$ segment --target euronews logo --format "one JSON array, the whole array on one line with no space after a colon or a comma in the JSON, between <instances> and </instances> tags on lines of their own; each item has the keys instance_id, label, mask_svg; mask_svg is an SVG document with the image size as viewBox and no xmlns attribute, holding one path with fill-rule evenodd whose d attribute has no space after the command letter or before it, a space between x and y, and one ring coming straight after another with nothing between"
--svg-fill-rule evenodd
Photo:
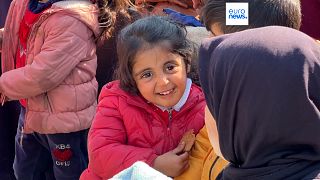
<instances>
[{"instance_id":1,"label":"euronews logo","mask_svg":"<svg viewBox=\"0 0 320 180\"><path fill-rule=\"evenodd\" d=\"M239 3L235 3L231 2L233 3L226 3L226 25L248 25L249 19L249 12L248 3L246 2Z\"/></svg>"}]
</instances>

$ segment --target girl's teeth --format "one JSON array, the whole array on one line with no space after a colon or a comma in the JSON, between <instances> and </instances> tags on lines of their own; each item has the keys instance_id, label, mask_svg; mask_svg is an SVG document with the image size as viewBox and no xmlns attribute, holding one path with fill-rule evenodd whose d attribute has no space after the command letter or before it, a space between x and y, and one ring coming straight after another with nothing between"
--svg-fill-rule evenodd
<instances>
[{"instance_id":1,"label":"girl's teeth","mask_svg":"<svg viewBox=\"0 0 320 180\"><path fill-rule=\"evenodd\" d=\"M164 92L158 94L164 95L167 95L172 91L171 90Z\"/></svg>"}]
</instances>

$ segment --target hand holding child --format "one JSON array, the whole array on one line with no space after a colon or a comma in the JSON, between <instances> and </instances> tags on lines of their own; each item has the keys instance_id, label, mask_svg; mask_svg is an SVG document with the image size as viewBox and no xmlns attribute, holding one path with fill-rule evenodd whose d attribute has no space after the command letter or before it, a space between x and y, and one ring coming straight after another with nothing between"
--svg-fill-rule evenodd
<instances>
[{"instance_id":1,"label":"hand holding child","mask_svg":"<svg viewBox=\"0 0 320 180\"><path fill-rule=\"evenodd\" d=\"M179 175L183 172L189 167L188 158L188 152L184 152L185 144L186 146L185 142L182 142L174 149L162 155L157 157L154 162L154 168L159 171L170 177L175 177Z\"/></svg>"}]
</instances>

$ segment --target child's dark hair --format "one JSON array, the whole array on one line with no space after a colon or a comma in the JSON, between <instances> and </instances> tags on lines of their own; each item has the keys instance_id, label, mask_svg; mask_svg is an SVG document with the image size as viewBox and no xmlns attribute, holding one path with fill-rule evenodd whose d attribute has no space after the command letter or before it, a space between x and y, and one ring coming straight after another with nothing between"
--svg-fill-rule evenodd
<instances>
[{"instance_id":1,"label":"child's dark hair","mask_svg":"<svg viewBox=\"0 0 320 180\"><path fill-rule=\"evenodd\" d=\"M300 0L208 0L202 9L201 18L207 29L210 30L210 26L215 23L220 23L221 29L224 33L231 33L247 29L255 28L273 25L277 25L281 26L290 27L295 29L299 29L301 24L301 19ZM226 2L248 2L249 10L249 25L245 26L230 26L225 24L226 20Z\"/></svg>"},{"instance_id":2,"label":"child's dark hair","mask_svg":"<svg viewBox=\"0 0 320 180\"><path fill-rule=\"evenodd\" d=\"M112 37L113 34L117 27L115 26L118 24L126 24L124 23L133 21L132 18L138 18L131 14L129 7L134 6L131 1L132 0L96 0L96 3L99 9L99 14L98 19L100 26L100 34L98 38L97 36L97 40L98 44L102 44L107 40ZM124 22L117 22L119 21L126 21Z\"/></svg>"},{"instance_id":3,"label":"child's dark hair","mask_svg":"<svg viewBox=\"0 0 320 180\"><path fill-rule=\"evenodd\" d=\"M170 42L171 48L171 52L176 53L182 56L186 65L186 70L190 66L191 60L194 56L195 50L194 44L188 40L186 36L187 32L184 26L177 23L171 20L167 17L154 16L150 16L138 20L133 23L122 30L118 37L117 44L117 51L119 63L117 71L117 77L120 81L120 88L126 91L134 94L138 94L138 90L135 82L132 76L132 70L136 54L143 48L152 47L157 44L166 41Z\"/></svg>"}]
</instances>

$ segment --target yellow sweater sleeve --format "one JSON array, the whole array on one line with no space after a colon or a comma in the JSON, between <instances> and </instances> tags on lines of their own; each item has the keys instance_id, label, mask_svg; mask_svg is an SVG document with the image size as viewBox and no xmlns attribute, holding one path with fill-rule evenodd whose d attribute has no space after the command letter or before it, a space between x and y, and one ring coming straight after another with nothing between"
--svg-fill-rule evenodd
<instances>
[{"instance_id":1,"label":"yellow sweater sleeve","mask_svg":"<svg viewBox=\"0 0 320 180\"><path fill-rule=\"evenodd\" d=\"M224 168L228 163L228 162L223 159L215 154L215 153L212 147L207 154L206 158L205 158L202 172L201 179L202 180L215 180L216 178L219 174Z\"/></svg>"},{"instance_id":2,"label":"yellow sweater sleeve","mask_svg":"<svg viewBox=\"0 0 320 180\"><path fill-rule=\"evenodd\" d=\"M217 156L216 156L213 150L208 137L207 131L205 126L204 126L197 135L196 138L194 146L189 156L189 167L183 174L173 179L178 180L190 180L209 179L210 174L211 175L218 175L223 168L227 163L219 157L216 161Z\"/></svg>"}]
</instances>

